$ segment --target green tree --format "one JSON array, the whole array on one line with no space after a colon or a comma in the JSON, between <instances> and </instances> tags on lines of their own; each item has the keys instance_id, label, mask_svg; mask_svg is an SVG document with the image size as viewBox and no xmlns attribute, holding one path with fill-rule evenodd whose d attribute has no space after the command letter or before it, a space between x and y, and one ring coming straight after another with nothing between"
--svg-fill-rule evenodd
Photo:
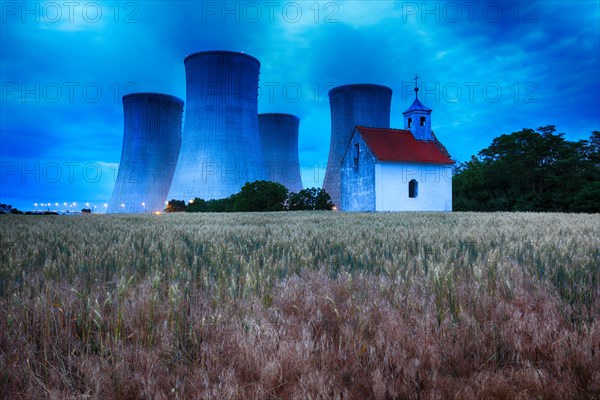
<instances>
[{"instance_id":1,"label":"green tree","mask_svg":"<svg viewBox=\"0 0 600 400\"><path fill-rule=\"evenodd\" d=\"M234 207L235 201L237 197L237 193L227 198L221 199L213 199L207 201L207 212L234 212Z\"/></svg>"},{"instance_id":2,"label":"green tree","mask_svg":"<svg viewBox=\"0 0 600 400\"><path fill-rule=\"evenodd\" d=\"M207 202L203 199L199 198L195 198L189 202L185 209L185 212L207 212L208 210Z\"/></svg>"},{"instance_id":3,"label":"green tree","mask_svg":"<svg viewBox=\"0 0 600 400\"><path fill-rule=\"evenodd\" d=\"M183 200L178 200L172 199L167 203L167 207L165 208L165 212L181 212L185 211L186 207L185 201Z\"/></svg>"},{"instance_id":4,"label":"green tree","mask_svg":"<svg viewBox=\"0 0 600 400\"><path fill-rule=\"evenodd\" d=\"M575 196L572 206L572 211L577 212L600 213L600 181L586 183L581 189Z\"/></svg>"},{"instance_id":5,"label":"green tree","mask_svg":"<svg viewBox=\"0 0 600 400\"><path fill-rule=\"evenodd\" d=\"M288 209L293 211L294 210L331 210L334 206L328 193L324 189L312 187L304 189L297 193L291 192L288 198Z\"/></svg>"},{"instance_id":6,"label":"green tree","mask_svg":"<svg viewBox=\"0 0 600 400\"><path fill-rule=\"evenodd\" d=\"M489 211L569 211L573 210L582 211L588 207L595 208L589 201L590 197L595 191L593 182L597 182L600 174L597 157L600 140L600 133L594 131L589 141L572 142L565 140L562 133L557 134L553 124L536 129L525 129L495 138L490 146L480 151L477 157L457 166L453 184L454 205L456 210Z\"/></svg>"},{"instance_id":7,"label":"green tree","mask_svg":"<svg viewBox=\"0 0 600 400\"><path fill-rule=\"evenodd\" d=\"M234 211L243 211L247 212L254 211L284 211L286 202L288 195L288 190L283 184L261 180L245 184L237 195L234 204Z\"/></svg>"}]
</instances>

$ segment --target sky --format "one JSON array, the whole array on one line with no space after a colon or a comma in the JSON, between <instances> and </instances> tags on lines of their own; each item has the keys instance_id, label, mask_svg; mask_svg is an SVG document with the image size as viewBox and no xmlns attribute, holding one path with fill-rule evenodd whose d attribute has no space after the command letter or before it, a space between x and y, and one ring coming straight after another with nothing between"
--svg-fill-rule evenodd
<instances>
[{"instance_id":1,"label":"sky","mask_svg":"<svg viewBox=\"0 0 600 400\"><path fill-rule=\"evenodd\" d=\"M81 209L87 202L99 213L110 199L120 159L123 134L122 95L134 92L164 92L185 99L184 56L201 50L239 50L260 59L259 112L283 112L300 116L299 153L304 187L321 186L327 162L330 137L330 115L327 92L335 86L352 83L377 83L393 89L391 126L403 129L403 112L413 103L414 74L419 74L420 100L432 110L432 129L457 162L466 161L502 134L552 124L570 140L587 139L592 131L600 129L600 1L593 1L374 1L119 1L0 1L0 31L0 202L25 210L41 208L41 203L52 203L51 209Z\"/></svg>"}]
</instances>

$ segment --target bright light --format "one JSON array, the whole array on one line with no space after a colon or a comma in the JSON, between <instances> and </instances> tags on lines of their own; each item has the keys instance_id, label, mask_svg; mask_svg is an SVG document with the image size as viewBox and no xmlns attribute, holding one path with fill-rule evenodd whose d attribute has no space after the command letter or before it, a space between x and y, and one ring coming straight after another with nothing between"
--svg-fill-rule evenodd
<instances>
[{"instance_id":1,"label":"bright light","mask_svg":"<svg viewBox=\"0 0 600 400\"><path fill-rule=\"evenodd\" d=\"M337 211L337 207L335 206L333 206L332 210L335 211Z\"/></svg>"},{"instance_id":2,"label":"bright light","mask_svg":"<svg viewBox=\"0 0 600 400\"><path fill-rule=\"evenodd\" d=\"M75 206L76 208L77 204L76 202L75 202L73 202L73 206Z\"/></svg>"},{"instance_id":3,"label":"bright light","mask_svg":"<svg viewBox=\"0 0 600 400\"><path fill-rule=\"evenodd\" d=\"M121 207L124 208L125 206L124 202L123 204L122 202Z\"/></svg>"},{"instance_id":4,"label":"bright light","mask_svg":"<svg viewBox=\"0 0 600 400\"><path fill-rule=\"evenodd\" d=\"M58 207L59 205L59 203L55 203L55 206Z\"/></svg>"},{"instance_id":5,"label":"bright light","mask_svg":"<svg viewBox=\"0 0 600 400\"><path fill-rule=\"evenodd\" d=\"M192 200L191 198L189 201L190 204L193 204L194 202L193 198Z\"/></svg>"},{"instance_id":6,"label":"bright light","mask_svg":"<svg viewBox=\"0 0 600 400\"><path fill-rule=\"evenodd\" d=\"M159 211L154 212L155 216L156 214L157 216L163 214Z\"/></svg>"},{"instance_id":7,"label":"bright light","mask_svg":"<svg viewBox=\"0 0 600 400\"><path fill-rule=\"evenodd\" d=\"M145 202L142 202L141 204L144 208L146 206Z\"/></svg>"},{"instance_id":8,"label":"bright light","mask_svg":"<svg viewBox=\"0 0 600 400\"><path fill-rule=\"evenodd\" d=\"M68 205L65 201L63 204L66 208Z\"/></svg>"},{"instance_id":9,"label":"bright light","mask_svg":"<svg viewBox=\"0 0 600 400\"><path fill-rule=\"evenodd\" d=\"M34 206L37 207L38 207L38 203L34 203Z\"/></svg>"},{"instance_id":10,"label":"bright light","mask_svg":"<svg viewBox=\"0 0 600 400\"><path fill-rule=\"evenodd\" d=\"M86 206L89 207L90 204L86 202Z\"/></svg>"},{"instance_id":11,"label":"bright light","mask_svg":"<svg viewBox=\"0 0 600 400\"><path fill-rule=\"evenodd\" d=\"M104 207L107 208L108 206L108 204L106 203L104 203Z\"/></svg>"}]
</instances>

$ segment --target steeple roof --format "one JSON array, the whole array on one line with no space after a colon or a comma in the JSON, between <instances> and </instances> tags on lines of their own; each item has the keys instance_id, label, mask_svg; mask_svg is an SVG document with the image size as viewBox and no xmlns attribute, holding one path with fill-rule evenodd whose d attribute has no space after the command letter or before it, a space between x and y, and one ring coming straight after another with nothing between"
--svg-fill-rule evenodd
<instances>
[{"instance_id":1,"label":"steeple roof","mask_svg":"<svg viewBox=\"0 0 600 400\"><path fill-rule=\"evenodd\" d=\"M413 103L407 110L402 113L406 114L410 112L417 111L431 112L433 110L423 105L416 97Z\"/></svg>"}]
</instances>

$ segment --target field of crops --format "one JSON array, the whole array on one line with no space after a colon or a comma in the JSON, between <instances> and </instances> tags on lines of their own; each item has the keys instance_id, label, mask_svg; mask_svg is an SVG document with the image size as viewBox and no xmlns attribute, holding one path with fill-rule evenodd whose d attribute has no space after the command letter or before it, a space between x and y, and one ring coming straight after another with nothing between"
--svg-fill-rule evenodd
<instances>
[{"instance_id":1,"label":"field of crops","mask_svg":"<svg viewBox=\"0 0 600 400\"><path fill-rule=\"evenodd\" d=\"M349 214L330 212L285 213L55 216L0 216L0 398L50 398L347 399L505 399L509 398L578 399L600 398L600 215L505 213L445 213Z\"/></svg>"}]
</instances>

